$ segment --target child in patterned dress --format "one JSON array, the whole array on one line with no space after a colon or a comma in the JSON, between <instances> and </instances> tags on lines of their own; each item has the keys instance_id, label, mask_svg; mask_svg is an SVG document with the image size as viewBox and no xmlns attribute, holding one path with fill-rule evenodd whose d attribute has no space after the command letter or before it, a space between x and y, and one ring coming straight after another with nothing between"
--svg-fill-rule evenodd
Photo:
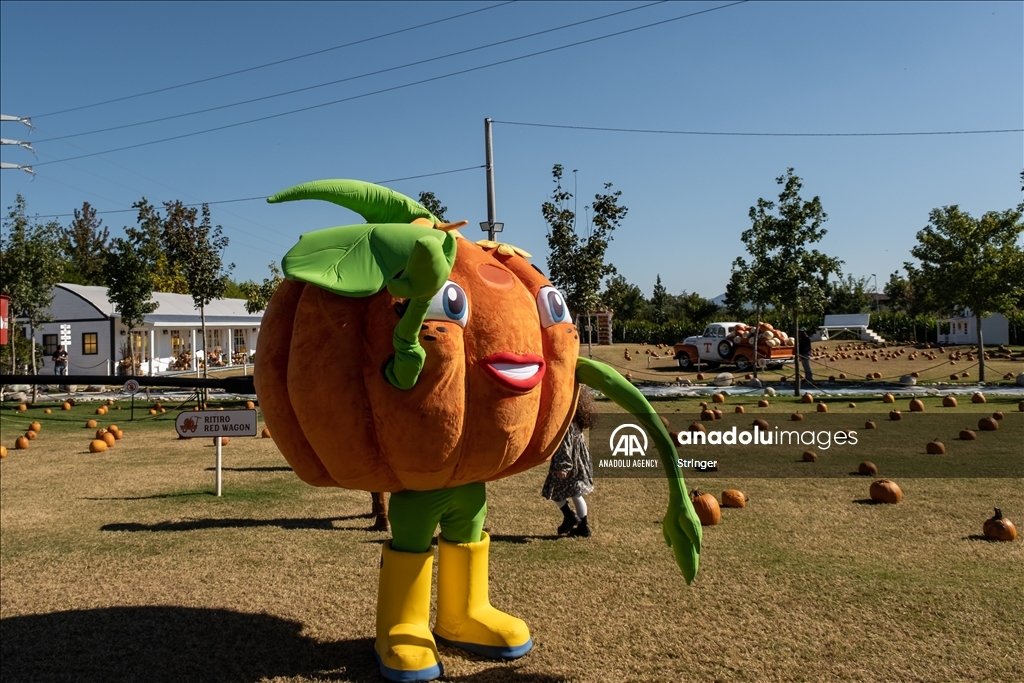
<instances>
[{"instance_id":1,"label":"child in patterned dress","mask_svg":"<svg viewBox=\"0 0 1024 683\"><path fill-rule=\"evenodd\" d=\"M588 508L583 496L588 495L593 491L593 471L591 457L585 441L583 430L591 426L594 404L589 390L585 386L581 392L576 412L564 439L552 457L548 474L542 489L542 496L554 502L562 510L563 520L557 531L559 535L567 534L578 537L591 537L591 532L588 522ZM571 498L575 511L568 505Z\"/></svg>"}]
</instances>

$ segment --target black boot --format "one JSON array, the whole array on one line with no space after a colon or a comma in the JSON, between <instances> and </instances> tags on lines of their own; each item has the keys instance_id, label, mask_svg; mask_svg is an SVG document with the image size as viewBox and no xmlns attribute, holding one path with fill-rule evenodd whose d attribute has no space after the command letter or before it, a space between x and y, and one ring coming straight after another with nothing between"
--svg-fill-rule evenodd
<instances>
[{"instance_id":1,"label":"black boot","mask_svg":"<svg viewBox=\"0 0 1024 683\"><path fill-rule=\"evenodd\" d=\"M567 503L560 508L564 518L562 523L557 530L557 534L562 535L568 533L573 530L580 521L579 517L572 510L570 505Z\"/></svg>"},{"instance_id":2,"label":"black boot","mask_svg":"<svg viewBox=\"0 0 1024 683\"><path fill-rule=\"evenodd\" d=\"M591 537L591 531L589 528L587 517L583 517L579 522L579 523L573 530L569 532L569 536L587 538Z\"/></svg>"}]
</instances>

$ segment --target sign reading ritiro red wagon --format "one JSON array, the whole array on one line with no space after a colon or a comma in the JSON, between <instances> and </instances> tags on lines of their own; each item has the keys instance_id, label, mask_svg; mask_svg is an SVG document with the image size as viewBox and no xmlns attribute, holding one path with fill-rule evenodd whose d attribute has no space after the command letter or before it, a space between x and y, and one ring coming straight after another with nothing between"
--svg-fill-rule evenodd
<instances>
[{"instance_id":1,"label":"sign reading ritiro red wagon","mask_svg":"<svg viewBox=\"0 0 1024 683\"><path fill-rule=\"evenodd\" d=\"M255 410L231 410L229 411L196 411L180 413L175 422L176 431L180 436L191 438L197 437L256 436L258 432L257 427L257 416Z\"/></svg>"}]
</instances>

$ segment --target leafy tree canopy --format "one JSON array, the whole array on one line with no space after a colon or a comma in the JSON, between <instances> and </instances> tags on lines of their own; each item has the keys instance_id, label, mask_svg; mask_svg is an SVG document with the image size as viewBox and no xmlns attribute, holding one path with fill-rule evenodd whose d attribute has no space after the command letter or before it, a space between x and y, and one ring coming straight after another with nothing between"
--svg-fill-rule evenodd
<instances>
[{"instance_id":1,"label":"leafy tree canopy","mask_svg":"<svg viewBox=\"0 0 1024 683\"><path fill-rule=\"evenodd\" d=\"M96 209L85 201L80 209L74 209L74 217L69 226L61 230L60 240L62 253L65 259L63 281L75 284L101 286L105 284L104 268L105 258L110 248L109 230L102 225L102 219L98 219Z\"/></svg>"},{"instance_id":2,"label":"leafy tree canopy","mask_svg":"<svg viewBox=\"0 0 1024 683\"><path fill-rule=\"evenodd\" d=\"M445 214L449 208L442 205L433 192L425 191L419 192L419 203L441 221L446 221Z\"/></svg>"},{"instance_id":3,"label":"leafy tree canopy","mask_svg":"<svg viewBox=\"0 0 1024 683\"><path fill-rule=\"evenodd\" d=\"M240 284L242 295L246 300L245 306L248 313L253 314L266 309L273 295L282 281L281 271L273 260L269 265L271 276L264 279L262 284L258 285L251 281Z\"/></svg>"},{"instance_id":4,"label":"leafy tree canopy","mask_svg":"<svg viewBox=\"0 0 1024 683\"><path fill-rule=\"evenodd\" d=\"M555 164L552 171L555 188L549 201L542 203L542 214L548 225L547 235L549 250L547 261L552 282L565 296L570 310L574 315L594 310L600 303L599 291L602 280L616 272L613 265L605 262L605 254L613 232L627 215L628 208L619 204L621 191L612 191L612 183L604 183L604 192L596 194L590 206L592 217L581 234L577 230L575 210L570 207L574 194L562 187L563 165Z\"/></svg>"}]
</instances>

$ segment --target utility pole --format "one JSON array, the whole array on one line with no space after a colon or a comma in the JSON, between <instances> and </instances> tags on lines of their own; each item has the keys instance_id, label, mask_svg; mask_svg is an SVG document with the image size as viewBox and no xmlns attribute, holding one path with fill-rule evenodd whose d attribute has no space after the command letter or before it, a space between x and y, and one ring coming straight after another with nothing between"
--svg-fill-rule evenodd
<instances>
[{"instance_id":1,"label":"utility pole","mask_svg":"<svg viewBox=\"0 0 1024 683\"><path fill-rule=\"evenodd\" d=\"M495 241L496 233L503 231L503 224L496 222L495 194L493 156L492 127L492 121L489 117L484 119L485 138L485 163L488 221L480 223L481 229L488 233L488 240Z\"/></svg>"}]
</instances>

